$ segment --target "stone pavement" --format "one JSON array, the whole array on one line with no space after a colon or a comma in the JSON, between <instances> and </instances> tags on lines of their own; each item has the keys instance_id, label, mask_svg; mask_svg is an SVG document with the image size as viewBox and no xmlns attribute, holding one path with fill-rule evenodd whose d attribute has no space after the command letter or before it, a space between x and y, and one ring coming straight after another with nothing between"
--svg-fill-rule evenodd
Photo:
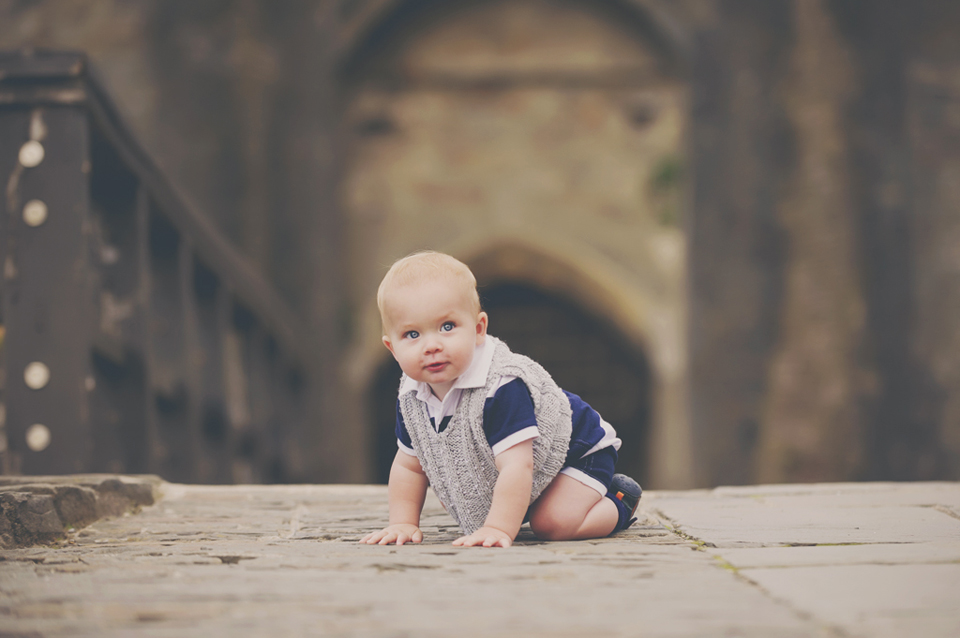
<instances>
[{"instance_id":1,"label":"stone pavement","mask_svg":"<svg viewBox=\"0 0 960 638\"><path fill-rule=\"evenodd\" d=\"M426 542L419 546L387 547L359 545L356 539L386 522L386 491L383 486L206 486L160 485L162 500L138 513L98 521L52 546L0 550L0 633L1 637L116 636L274 636L432 637L437 636L599 637L632 636L960 636L960 483L915 483L911 484L835 484L744 487L697 491L644 493L639 524L615 537L593 541L540 543L525 529L512 549L453 548L456 527L431 496L423 521Z\"/></svg>"}]
</instances>

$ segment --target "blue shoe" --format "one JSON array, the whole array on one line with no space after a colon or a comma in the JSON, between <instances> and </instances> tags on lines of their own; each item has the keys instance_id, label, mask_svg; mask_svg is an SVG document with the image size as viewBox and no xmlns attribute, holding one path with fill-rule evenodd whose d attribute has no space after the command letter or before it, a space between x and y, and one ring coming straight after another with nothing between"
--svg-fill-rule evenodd
<instances>
[{"instance_id":1,"label":"blue shoe","mask_svg":"<svg viewBox=\"0 0 960 638\"><path fill-rule=\"evenodd\" d=\"M634 515L638 507L642 494L642 490L639 484L631 478L623 474L614 474L606 496L611 499L618 508L619 516L618 522L612 533L624 530L631 526L637 519Z\"/></svg>"}]
</instances>

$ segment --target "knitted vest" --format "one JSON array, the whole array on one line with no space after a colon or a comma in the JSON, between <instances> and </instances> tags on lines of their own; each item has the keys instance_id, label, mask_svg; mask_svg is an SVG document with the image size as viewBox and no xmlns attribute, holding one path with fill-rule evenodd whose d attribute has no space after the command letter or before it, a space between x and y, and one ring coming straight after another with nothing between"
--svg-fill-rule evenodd
<instances>
[{"instance_id":1,"label":"knitted vest","mask_svg":"<svg viewBox=\"0 0 960 638\"><path fill-rule=\"evenodd\" d=\"M542 367L527 357L512 352L502 341L487 335L495 349L485 387L464 389L459 404L446 429L438 434L430 422L426 405L417 399L414 390L399 397L399 406L414 449L436 495L467 535L483 526L491 506L494 487L498 476L494 456L483 429L483 409L486 398L502 376L516 376L525 382L533 401L539 434L533 443L534 469L530 503L536 499L563 467L572 431L571 408L567 397Z\"/></svg>"}]
</instances>

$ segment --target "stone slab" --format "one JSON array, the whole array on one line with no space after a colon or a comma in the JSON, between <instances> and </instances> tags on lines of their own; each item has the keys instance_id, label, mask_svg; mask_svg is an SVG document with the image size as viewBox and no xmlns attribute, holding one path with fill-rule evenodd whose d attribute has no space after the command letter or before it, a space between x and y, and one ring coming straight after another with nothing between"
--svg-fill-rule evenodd
<instances>
[{"instance_id":1,"label":"stone slab","mask_svg":"<svg viewBox=\"0 0 960 638\"><path fill-rule=\"evenodd\" d=\"M769 486L738 488L719 488L713 491L679 495L660 493L647 504L666 521L675 521L678 530L712 546L727 548L796 545L887 543L912 543L956 540L960 535L960 517L954 516L953 507L960 502L960 484L933 483L929 484L864 484L809 486Z\"/></svg>"},{"instance_id":2,"label":"stone slab","mask_svg":"<svg viewBox=\"0 0 960 638\"><path fill-rule=\"evenodd\" d=\"M792 607L835 626L856 629L857 635L896 638L907 636L960 636L960 563L949 564L812 566L787 569L751 569L740 572L747 578L756 583L776 599L789 600Z\"/></svg>"},{"instance_id":3,"label":"stone slab","mask_svg":"<svg viewBox=\"0 0 960 638\"><path fill-rule=\"evenodd\" d=\"M960 543L955 540L924 543L876 543L857 545L820 545L791 547L719 548L706 550L740 569L758 568L835 566L840 565L882 565L960 563Z\"/></svg>"}]
</instances>

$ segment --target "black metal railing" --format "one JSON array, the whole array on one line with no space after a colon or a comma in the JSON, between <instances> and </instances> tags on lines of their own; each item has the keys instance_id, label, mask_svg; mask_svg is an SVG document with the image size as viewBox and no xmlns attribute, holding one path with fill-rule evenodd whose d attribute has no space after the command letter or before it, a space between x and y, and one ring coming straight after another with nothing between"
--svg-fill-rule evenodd
<instances>
[{"instance_id":1,"label":"black metal railing","mask_svg":"<svg viewBox=\"0 0 960 638\"><path fill-rule=\"evenodd\" d=\"M305 475L303 441L307 407L303 395L309 367L301 357L302 331L295 316L272 288L209 223L182 202L128 132L80 53L0 53L0 178L4 187L0 207L0 262L2 269L0 408L0 455L5 473L150 472L176 482L271 482L297 480Z\"/></svg>"}]
</instances>

